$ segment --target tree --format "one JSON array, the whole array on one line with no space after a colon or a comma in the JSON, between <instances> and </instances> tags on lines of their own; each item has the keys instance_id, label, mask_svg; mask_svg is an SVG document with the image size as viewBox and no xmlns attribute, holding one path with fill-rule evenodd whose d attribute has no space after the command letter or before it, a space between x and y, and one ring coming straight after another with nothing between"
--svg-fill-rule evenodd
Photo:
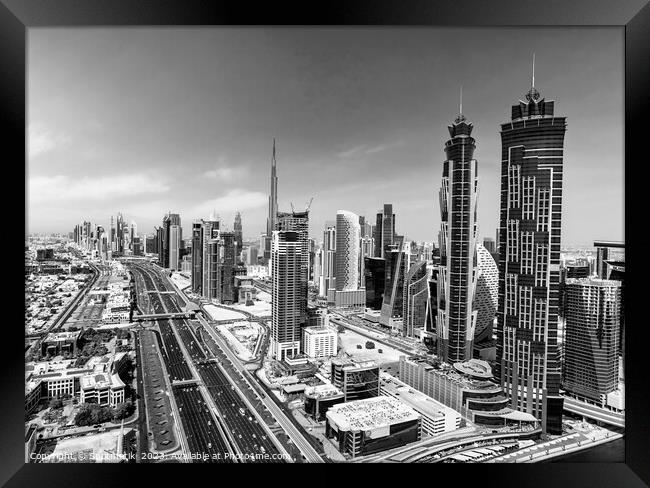
<instances>
[{"instance_id":1,"label":"tree","mask_svg":"<svg viewBox=\"0 0 650 488\"><path fill-rule=\"evenodd\" d=\"M79 410L76 415L74 421L75 425L80 426L85 426L90 425L90 418L91 412L88 404L84 404L80 406Z\"/></svg>"},{"instance_id":2,"label":"tree","mask_svg":"<svg viewBox=\"0 0 650 488\"><path fill-rule=\"evenodd\" d=\"M126 401L118 404L115 408L113 412L113 420L121 420L128 417L135 411L135 407L131 400Z\"/></svg>"},{"instance_id":3,"label":"tree","mask_svg":"<svg viewBox=\"0 0 650 488\"><path fill-rule=\"evenodd\" d=\"M61 399L62 398L56 397L54 398L52 398L49 403L49 407L52 409L58 409L63 407L63 403Z\"/></svg>"}]
</instances>

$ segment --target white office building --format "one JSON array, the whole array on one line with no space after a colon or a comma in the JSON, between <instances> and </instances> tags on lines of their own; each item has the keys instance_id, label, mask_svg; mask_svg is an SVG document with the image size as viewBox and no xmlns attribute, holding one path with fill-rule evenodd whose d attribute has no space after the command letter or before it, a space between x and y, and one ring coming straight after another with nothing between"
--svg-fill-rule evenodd
<instances>
[{"instance_id":1,"label":"white office building","mask_svg":"<svg viewBox=\"0 0 650 488\"><path fill-rule=\"evenodd\" d=\"M303 329L303 352L311 358L328 358L337 354L337 334L336 330L328 327L320 326L308 327Z\"/></svg>"}]
</instances>

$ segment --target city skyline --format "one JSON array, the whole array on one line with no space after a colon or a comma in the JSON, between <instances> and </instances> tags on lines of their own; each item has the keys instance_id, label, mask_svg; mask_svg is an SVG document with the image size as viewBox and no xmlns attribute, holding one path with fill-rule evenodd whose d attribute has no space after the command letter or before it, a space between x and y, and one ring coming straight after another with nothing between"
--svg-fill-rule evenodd
<instances>
[{"instance_id":1,"label":"city skyline","mask_svg":"<svg viewBox=\"0 0 650 488\"><path fill-rule=\"evenodd\" d=\"M559 102L570 123L567 136L562 245L583 245L599 239L623 240L622 85L622 34L612 29L123 29L116 32L103 29L36 29L29 34L29 104L28 219L30 232L64 232L87 216L104 226L118 209L138 223L139 231L150 234L168 209L181 215L188 236L190 223L215 210L227 226L240 210L244 237L255 237L264 231L268 205L268 181L273 136L277 138L278 210L300 209L312 197L310 235L319 239L326 220L332 220L341 207L372 220L385 201L391 203L399 219L397 232L415 240L434 241L440 218L435 189L445 156L439 145L450 117L458 111L458 86L464 86L464 111L475 124L479 170L478 237L492 237L498 224L499 164L499 126L514 98L522 99L529 86L531 51L537 52L537 85L542 93ZM450 31L460 32L461 57L471 63L441 64L451 56L442 45L430 47L430 41L449 36ZM228 37L241 42L222 49L218 41ZM569 41L576 49L556 51L553 47ZM180 56L189 45L198 52L195 56ZM511 39L525 35L526 42L512 43ZM339 176L343 167L349 173L343 181ZM464 46L480 38L480 45Z\"/></svg>"}]
</instances>

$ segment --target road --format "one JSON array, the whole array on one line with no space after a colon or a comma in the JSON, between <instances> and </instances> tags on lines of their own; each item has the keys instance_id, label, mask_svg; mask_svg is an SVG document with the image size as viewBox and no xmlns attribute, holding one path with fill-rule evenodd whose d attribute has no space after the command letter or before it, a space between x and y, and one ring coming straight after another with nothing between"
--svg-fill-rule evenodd
<instances>
[{"instance_id":1,"label":"road","mask_svg":"<svg viewBox=\"0 0 650 488\"><path fill-rule=\"evenodd\" d=\"M206 395L197 390L197 386L185 384L170 387L164 392L181 423L182 429L182 442L186 445L184 449L184 460L195 462L227 462L228 456L233 456L233 451L229 446L229 442L218 424L218 420L210 410L206 410ZM169 320L162 320L157 322L160 332L152 329L142 330L140 334L150 334L155 337L165 364L166 375L171 383L177 382L198 381L198 377L192 373ZM164 285L158 282L153 272L140 265L131 268L136 276L136 286L144 286L144 290L138 290L138 297L148 294L147 307L161 312L165 311L159 293L147 293L153 291L166 291ZM163 399L160 391L156 391L159 398ZM154 412L155 417L160 412Z\"/></svg>"},{"instance_id":2,"label":"road","mask_svg":"<svg viewBox=\"0 0 650 488\"><path fill-rule=\"evenodd\" d=\"M163 356L172 381L178 382L195 379L196 385L173 386L173 396L178 397L179 409L192 453L202 449L207 455L201 459L193 458L195 462L223 462L227 452L234 452L248 460L259 462L278 462L280 455L288 455L261 420L259 414L247 401L239 386L238 381L228 377L211 354L209 357L200 345L186 319L158 320ZM147 296L147 305L142 312L155 313L180 312L179 300L169 288L156 270L145 265L140 264L132 266L135 272L142 278L136 278L136 282L145 288L138 293L139 297ZM219 439L215 442L207 440L210 433ZM212 456L212 452L223 452L224 456Z\"/></svg>"},{"instance_id":3,"label":"road","mask_svg":"<svg viewBox=\"0 0 650 488\"><path fill-rule=\"evenodd\" d=\"M213 328L203 318L199 318L203 324L205 329L227 358L234 368L238 371L242 378L256 393L261 402L273 416L301 452L307 461L315 463L321 463L325 461L306 439L300 431L268 395L262 393L261 395L251 386L255 381L233 352L227 346L225 342Z\"/></svg>"}]
</instances>

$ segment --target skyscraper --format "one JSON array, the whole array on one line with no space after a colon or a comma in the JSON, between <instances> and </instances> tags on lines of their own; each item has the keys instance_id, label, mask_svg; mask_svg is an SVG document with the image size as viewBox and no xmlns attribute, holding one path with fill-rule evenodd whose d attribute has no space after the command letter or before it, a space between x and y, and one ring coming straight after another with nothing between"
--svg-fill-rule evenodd
<instances>
[{"instance_id":1,"label":"skyscraper","mask_svg":"<svg viewBox=\"0 0 650 488\"><path fill-rule=\"evenodd\" d=\"M374 242L375 248L374 253L375 257L385 257L386 249L395 242L395 216L393 213L393 209L392 204L383 204L383 210L378 211L376 218L376 224L374 232Z\"/></svg>"},{"instance_id":2,"label":"skyscraper","mask_svg":"<svg viewBox=\"0 0 650 488\"><path fill-rule=\"evenodd\" d=\"M568 279L566 283L566 308L564 346L563 385L564 389L574 395L605 405L608 394L618 389L618 368L619 362L618 349L621 297L621 282L612 280L584 279Z\"/></svg>"},{"instance_id":3,"label":"skyscraper","mask_svg":"<svg viewBox=\"0 0 650 488\"><path fill-rule=\"evenodd\" d=\"M168 266L170 270L180 270L180 255L182 236L182 229L180 225L173 224L169 226L169 237L168 241L169 251L169 261Z\"/></svg>"},{"instance_id":4,"label":"skyscraper","mask_svg":"<svg viewBox=\"0 0 650 488\"><path fill-rule=\"evenodd\" d=\"M620 323L619 346L619 354L623 354L625 325L624 303L625 305L625 243L621 242L601 241L595 241L594 246L597 252L596 267L597 278L621 281L621 312Z\"/></svg>"},{"instance_id":5,"label":"skyscraper","mask_svg":"<svg viewBox=\"0 0 650 488\"><path fill-rule=\"evenodd\" d=\"M498 304L498 286L499 272L498 267L491 253L483 245L477 244L476 290L475 288L474 308L477 312L476 326L474 334L474 342L477 343L492 337L493 331L493 326Z\"/></svg>"},{"instance_id":6,"label":"skyscraper","mask_svg":"<svg viewBox=\"0 0 650 488\"><path fill-rule=\"evenodd\" d=\"M323 237L323 255L322 270L319 285L319 295L323 297L328 297L328 293L330 289L335 290L336 252L336 222L327 221L325 224L325 229Z\"/></svg>"},{"instance_id":7,"label":"skyscraper","mask_svg":"<svg viewBox=\"0 0 650 488\"><path fill-rule=\"evenodd\" d=\"M442 186L440 190L441 227L439 234L440 260L438 277L437 314L438 355L443 360L452 364L472 359L474 332L476 325L476 315L473 311L475 280L477 225L476 220L478 180L477 175L477 162L473 157L476 142L471 136L473 126L462 113L462 98L459 113L448 129L451 138L445 143L445 151L447 159L443 164Z\"/></svg>"},{"instance_id":8,"label":"skyscraper","mask_svg":"<svg viewBox=\"0 0 650 488\"><path fill-rule=\"evenodd\" d=\"M265 263L267 263L270 257L272 236L273 231L277 230L277 216L278 212L277 195L277 181L278 183L276 172L276 156L275 137L273 140L273 148L271 166L271 185L269 199L268 212L266 230L266 243L264 249L264 254L263 254Z\"/></svg>"},{"instance_id":9,"label":"skyscraper","mask_svg":"<svg viewBox=\"0 0 650 488\"><path fill-rule=\"evenodd\" d=\"M222 231L219 235L219 244L220 248L217 269L217 298L220 303L229 304L234 302L238 299L235 296L235 283L236 249L235 232Z\"/></svg>"},{"instance_id":10,"label":"skyscraper","mask_svg":"<svg viewBox=\"0 0 650 488\"><path fill-rule=\"evenodd\" d=\"M220 223L213 215L208 220L202 222L202 256L201 260L202 266L202 277L201 292L203 297L210 299L217 299L217 294L218 282L217 277L219 258L220 243L219 239Z\"/></svg>"},{"instance_id":11,"label":"skyscraper","mask_svg":"<svg viewBox=\"0 0 650 488\"><path fill-rule=\"evenodd\" d=\"M346 291L358 289L359 277L358 279L359 243L360 229L358 221L358 216L351 212L343 210L337 211L336 226L336 250L337 254L336 265L336 291Z\"/></svg>"},{"instance_id":12,"label":"skyscraper","mask_svg":"<svg viewBox=\"0 0 650 488\"><path fill-rule=\"evenodd\" d=\"M395 323L394 320L402 318L403 310L403 293L404 279L408 270L408 263L409 259L404 249L403 236L396 236L396 241L385 250L385 287L384 291L380 317L380 324L393 328Z\"/></svg>"},{"instance_id":13,"label":"skyscraper","mask_svg":"<svg viewBox=\"0 0 650 488\"><path fill-rule=\"evenodd\" d=\"M194 293L202 294L202 279L203 265L202 261L203 257L203 222L199 220L192 223L192 251L191 255L192 269L191 279L192 289Z\"/></svg>"},{"instance_id":14,"label":"skyscraper","mask_svg":"<svg viewBox=\"0 0 650 488\"><path fill-rule=\"evenodd\" d=\"M492 238L485 237L483 241L483 245L487 251L491 254L495 254L496 252L496 247L495 240Z\"/></svg>"},{"instance_id":15,"label":"skyscraper","mask_svg":"<svg viewBox=\"0 0 650 488\"><path fill-rule=\"evenodd\" d=\"M373 239L369 235L361 236L360 243L359 268L359 273L360 281L359 286L365 289L365 257L373 257ZM363 231L363 228L360 229Z\"/></svg>"},{"instance_id":16,"label":"skyscraper","mask_svg":"<svg viewBox=\"0 0 650 488\"><path fill-rule=\"evenodd\" d=\"M512 106L511 121L501 125L502 140L499 289L499 301L497 319L497 362L495 374L501 381L512 408L535 415L541 421L543 430L550 433L561 433L563 400L559 393L561 376L558 358L557 336L563 163L563 146L566 129L566 118L554 114L554 102L543 99L534 87L534 67L532 82L524 101Z\"/></svg>"},{"instance_id":17,"label":"skyscraper","mask_svg":"<svg viewBox=\"0 0 650 488\"><path fill-rule=\"evenodd\" d=\"M301 260L300 271L301 275L300 288L300 306L301 324L307 324L307 318L308 283L309 269L309 212L307 210L300 212L278 212L276 224L278 231L290 231L297 232L298 236L298 240L301 247Z\"/></svg>"},{"instance_id":18,"label":"skyscraper","mask_svg":"<svg viewBox=\"0 0 650 488\"><path fill-rule=\"evenodd\" d=\"M386 274L385 265L386 261L384 258L372 257L364 257L364 279L366 294L366 307L376 310L381 310L382 306L385 287L385 280Z\"/></svg>"},{"instance_id":19,"label":"skyscraper","mask_svg":"<svg viewBox=\"0 0 650 488\"><path fill-rule=\"evenodd\" d=\"M299 353L301 340L302 315L301 304L302 274L301 269L303 261L301 237L299 232L291 231L273 231L272 247L272 320L271 325L270 348L272 356L279 360Z\"/></svg>"},{"instance_id":20,"label":"skyscraper","mask_svg":"<svg viewBox=\"0 0 650 488\"><path fill-rule=\"evenodd\" d=\"M178 269L180 256L180 252L182 237L181 220L179 214L173 214L169 212L163 218L162 224L161 245L159 252L159 264L164 268ZM120 224L122 220L121 214L118 214L118 238L121 234L120 230ZM172 226L175 227L173 241L171 240ZM173 263L175 259L176 264Z\"/></svg>"},{"instance_id":21,"label":"skyscraper","mask_svg":"<svg viewBox=\"0 0 650 488\"><path fill-rule=\"evenodd\" d=\"M359 217L354 213L344 210L338 210L336 220L336 261L335 265L336 287L335 302L337 306L365 306L365 293L360 292L359 287L360 232Z\"/></svg>"},{"instance_id":22,"label":"skyscraper","mask_svg":"<svg viewBox=\"0 0 650 488\"><path fill-rule=\"evenodd\" d=\"M243 249L243 236L241 216L240 212L237 212L235 216L234 224L233 228L235 236L236 251L235 252L236 256L236 260L239 261L240 259L239 257Z\"/></svg>"},{"instance_id":23,"label":"skyscraper","mask_svg":"<svg viewBox=\"0 0 650 488\"><path fill-rule=\"evenodd\" d=\"M403 327L402 332L405 337L413 337L416 328L425 329L426 325L426 318L429 295L429 291L427 267L426 261L422 260L411 266L404 280L403 295Z\"/></svg>"},{"instance_id":24,"label":"skyscraper","mask_svg":"<svg viewBox=\"0 0 650 488\"><path fill-rule=\"evenodd\" d=\"M376 215L376 224L373 228L373 236L375 245L374 250L374 257L383 258L382 234L383 212L379 211Z\"/></svg>"}]
</instances>

